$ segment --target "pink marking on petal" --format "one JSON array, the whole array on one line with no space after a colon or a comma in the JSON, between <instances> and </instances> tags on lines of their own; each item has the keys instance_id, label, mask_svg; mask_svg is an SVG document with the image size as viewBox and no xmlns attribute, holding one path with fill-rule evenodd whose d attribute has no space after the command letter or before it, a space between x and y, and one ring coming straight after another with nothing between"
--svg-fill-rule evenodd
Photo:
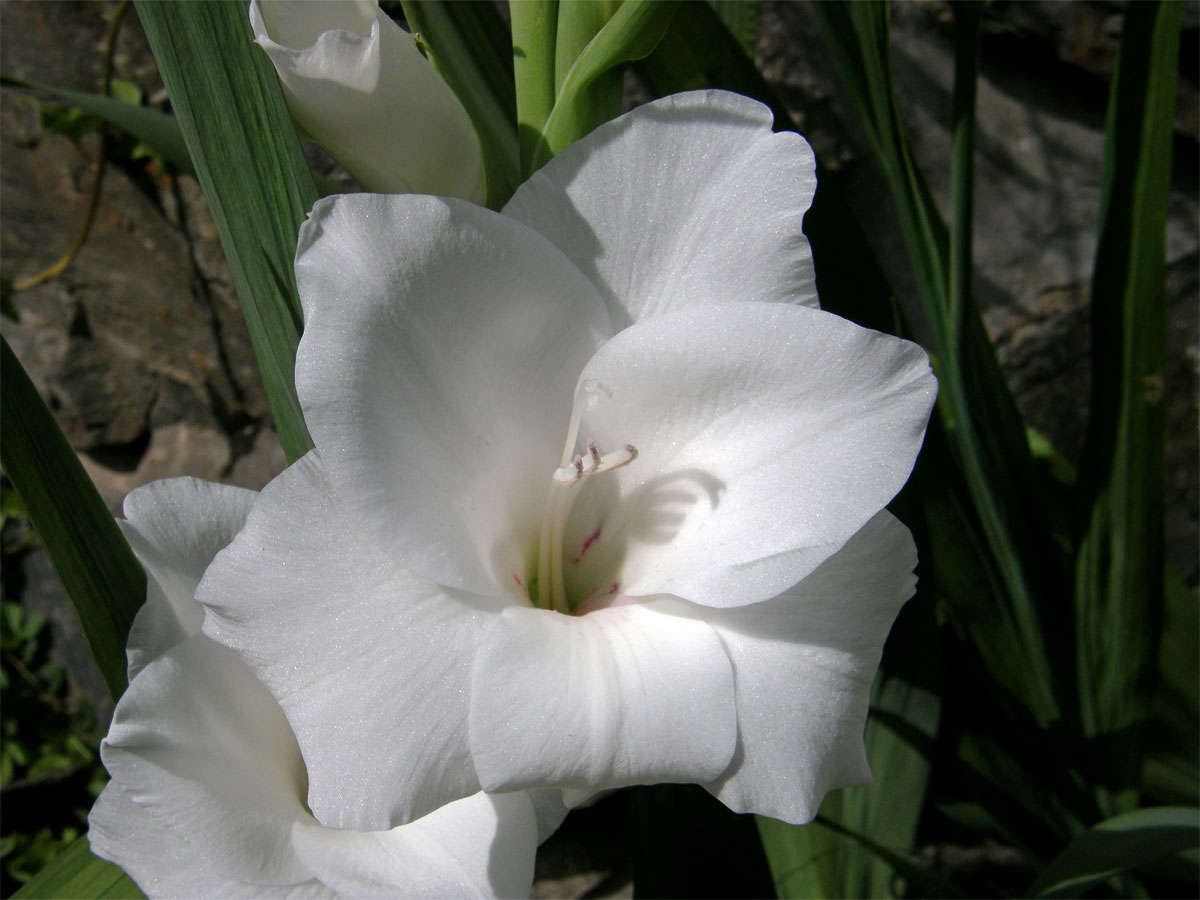
<instances>
[{"instance_id":1,"label":"pink marking on petal","mask_svg":"<svg viewBox=\"0 0 1200 900\"><path fill-rule=\"evenodd\" d=\"M588 550L596 541L600 535L601 531L598 527L590 536L586 538L581 547L579 554L571 558L572 564L579 564Z\"/></svg>"},{"instance_id":2,"label":"pink marking on petal","mask_svg":"<svg viewBox=\"0 0 1200 900\"><path fill-rule=\"evenodd\" d=\"M525 587L521 579L517 573L513 573L512 576L513 579L516 584L523 589Z\"/></svg>"}]
</instances>

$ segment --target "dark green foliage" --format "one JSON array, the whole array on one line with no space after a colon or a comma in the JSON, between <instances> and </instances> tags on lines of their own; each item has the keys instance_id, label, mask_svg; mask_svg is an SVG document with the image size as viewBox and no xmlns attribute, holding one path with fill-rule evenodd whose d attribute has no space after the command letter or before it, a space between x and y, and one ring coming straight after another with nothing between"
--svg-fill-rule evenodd
<instances>
[{"instance_id":1,"label":"dark green foliage","mask_svg":"<svg viewBox=\"0 0 1200 900\"><path fill-rule=\"evenodd\" d=\"M99 734L91 706L72 692L62 668L49 660L51 636L42 615L26 613L20 604L5 600L0 607L0 690L5 698L0 713L0 793L4 798L3 834L0 838L0 858L3 862L5 894L38 872L84 830L88 809L107 780L98 758ZM14 564L13 554L6 553L6 563Z\"/></svg>"}]
</instances>

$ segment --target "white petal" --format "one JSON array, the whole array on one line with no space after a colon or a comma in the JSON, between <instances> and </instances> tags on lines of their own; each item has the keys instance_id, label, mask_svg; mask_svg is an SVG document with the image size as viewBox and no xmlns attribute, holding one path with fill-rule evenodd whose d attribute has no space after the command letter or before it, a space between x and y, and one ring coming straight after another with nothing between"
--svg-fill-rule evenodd
<instances>
[{"instance_id":1,"label":"white petal","mask_svg":"<svg viewBox=\"0 0 1200 900\"><path fill-rule=\"evenodd\" d=\"M677 600L665 600L611 607L578 618L520 606L506 610L475 661L470 718L471 746L482 785L490 791L536 785L597 789L663 781L708 781L727 768L736 739L731 674L725 651L707 624L689 616Z\"/></svg>"},{"instance_id":2,"label":"white petal","mask_svg":"<svg viewBox=\"0 0 1200 900\"><path fill-rule=\"evenodd\" d=\"M485 618L481 601L450 593L399 568L367 540L333 498L315 451L296 463L263 490L238 538L214 561L196 595L208 608L204 632L239 652L283 707L303 752L309 775L308 805L319 822L327 826L368 831L388 829L479 790L468 749L466 732L471 659Z\"/></svg>"},{"instance_id":3,"label":"white petal","mask_svg":"<svg viewBox=\"0 0 1200 900\"><path fill-rule=\"evenodd\" d=\"M580 379L581 439L594 438L601 451L633 443L640 452L634 463L584 483L567 535L568 553L599 533L587 550L570 556L566 576L570 592L580 598L597 585L617 584L621 593L637 596L669 593L703 605L725 607L767 600L796 583L863 526L904 484L919 449L937 387L924 352L916 345L857 326L821 311L778 304L749 303L668 314L639 324L615 336L587 366Z\"/></svg>"},{"instance_id":4,"label":"white petal","mask_svg":"<svg viewBox=\"0 0 1200 900\"><path fill-rule=\"evenodd\" d=\"M303 814L304 765L289 727L274 699L232 652L199 634L184 641L147 665L121 697L101 753L105 766L127 797L189 845L195 856L224 878L245 883L287 885L308 880L310 876L291 851L291 823Z\"/></svg>"},{"instance_id":5,"label":"white petal","mask_svg":"<svg viewBox=\"0 0 1200 900\"><path fill-rule=\"evenodd\" d=\"M148 897L194 898L200 900L215 898L336 898L335 892L312 879L292 885L268 885L239 882L222 877L172 829L163 827L147 810L135 804L115 782L110 782L104 789L89 814L88 838L93 854L120 865Z\"/></svg>"},{"instance_id":6,"label":"white petal","mask_svg":"<svg viewBox=\"0 0 1200 900\"><path fill-rule=\"evenodd\" d=\"M148 576L148 599L134 619L128 640L129 676L131 680L150 661L184 639L200 632L204 609L194 601L194 593L203 574L217 552L229 543L241 528L256 494L252 491L187 477L154 482L131 492L124 500L124 520L117 521Z\"/></svg>"},{"instance_id":7,"label":"white petal","mask_svg":"<svg viewBox=\"0 0 1200 900\"><path fill-rule=\"evenodd\" d=\"M486 188L481 149L473 124L457 97L418 49L413 38L372 3L319 3L306 0L253 0L249 15L257 43L265 50L278 72L293 119L369 191L428 193L459 197L477 203L485 202Z\"/></svg>"},{"instance_id":8,"label":"white petal","mask_svg":"<svg viewBox=\"0 0 1200 900\"><path fill-rule=\"evenodd\" d=\"M550 837L562 824L570 810L566 802L562 791L548 788L540 788L524 792L529 798L533 805L537 820L538 832L538 843L540 844Z\"/></svg>"},{"instance_id":9,"label":"white petal","mask_svg":"<svg viewBox=\"0 0 1200 900\"><path fill-rule=\"evenodd\" d=\"M805 140L794 133L772 134L772 115L766 107L748 98L718 90L672 95L643 106L604 125L558 155L520 187L503 211L546 235L601 289L616 328L674 309L744 300L777 301L817 306L812 257L801 225L816 188L814 155Z\"/></svg>"},{"instance_id":10,"label":"white petal","mask_svg":"<svg viewBox=\"0 0 1200 900\"><path fill-rule=\"evenodd\" d=\"M513 588L512 575L525 572L536 543L544 494L566 441L575 379L609 331L607 316L595 290L561 254L536 233L495 213L456 201L414 196L345 195L319 202L301 230L296 272L306 323L297 358L297 385L308 425L336 491L361 526L404 567L448 586L486 594Z\"/></svg>"},{"instance_id":11,"label":"white petal","mask_svg":"<svg viewBox=\"0 0 1200 900\"><path fill-rule=\"evenodd\" d=\"M293 838L297 854L322 882L335 888L340 896L360 898L387 897L441 898L446 897L529 897L537 843L537 826L532 805L526 793L495 795L476 794L447 805L413 822L385 832L356 832L323 828L310 819L297 821Z\"/></svg>"},{"instance_id":12,"label":"white petal","mask_svg":"<svg viewBox=\"0 0 1200 900\"><path fill-rule=\"evenodd\" d=\"M885 510L876 516L840 550L791 590L772 600L738 609L712 611L709 619L721 637L734 664L740 744L729 772L707 787L732 810L766 815L799 824L813 819L827 790L870 782L863 738L871 685L889 629L903 603L914 593L916 549L908 530Z\"/></svg>"}]
</instances>

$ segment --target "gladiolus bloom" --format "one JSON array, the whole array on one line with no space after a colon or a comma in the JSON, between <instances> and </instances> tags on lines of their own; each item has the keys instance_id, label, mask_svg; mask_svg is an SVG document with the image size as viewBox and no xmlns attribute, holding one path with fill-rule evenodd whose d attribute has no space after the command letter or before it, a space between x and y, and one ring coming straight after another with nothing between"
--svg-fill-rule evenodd
<instances>
[{"instance_id":1,"label":"gladiolus bloom","mask_svg":"<svg viewBox=\"0 0 1200 900\"><path fill-rule=\"evenodd\" d=\"M330 828L384 829L476 792L553 785L575 799L636 782L700 782L732 808L800 822L813 817L825 790L869 779L862 739L870 684L893 617L914 588L915 547L906 528L882 509L910 474L937 388L921 348L820 311L802 219L816 187L812 151L797 134L772 134L770 111L756 102L720 91L665 97L603 126L536 172L501 213L437 197L348 195L320 201L301 230L295 269L306 322L297 360L297 390L316 449L263 490L239 535L212 565L197 596L209 609L204 632L235 650L281 703L308 765L310 809Z\"/></svg>"},{"instance_id":2,"label":"gladiolus bloom","mask_svg":"<svg viewBox=\"0 0 1200 900\"><path fill-rule=\"evenodd\" d=\"M308 0L252 0L250 18L256 41L268 54L279 75L288 105L295 122L368 190L386 193L412 192L445 195L483 204L487 194L480 144L470 118L451 89L417 47L414 38L378 9L376 0L343 0L337 3Z\"/></svg>"},{"instance_id":3,"label":"gladiolus bloom","mask_svg":"<svg viewBox=\"0 0 1200 900\"><path fill-rule=\"evenodd\" d=\"M531 794L475 795L456 801L409 825L373 832L339 831L320 826L306 807L307 775L297 743L278 704L236 654L199 633L204 610L192 597L212 558L243 525L254 492L184 478L158 482L136 491L126 499L123 529L148 575L148 596L129 637L130 685L119 701L101 755L112 777L89 815L89 838L93 852L120 865L150 897L529 896L539 829L552 830L561 816L551 795L539 797L537 810Z\"/></svg>"}]
</instances>

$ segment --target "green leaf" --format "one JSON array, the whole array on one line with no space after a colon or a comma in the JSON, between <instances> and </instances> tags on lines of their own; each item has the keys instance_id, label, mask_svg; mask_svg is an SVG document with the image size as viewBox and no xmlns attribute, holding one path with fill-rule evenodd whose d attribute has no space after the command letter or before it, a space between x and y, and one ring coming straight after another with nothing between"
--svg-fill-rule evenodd
<instances>
[{"instance_id":1,"label":"green leaf","mask_svg":"<svg viewBox=\"0 0 1200 900\"><path fill-rule=\"evenodd\" d=\"M1099 234L1092 288L1093 373L1090 418L1079 481L1080 529L1076 566L1075 609L1078 640L1077 675L1083 731L1093 750L1101 809L1109 815L1135 806L1142 761L1142 734L1157 671L1158 644L1163 612L1164 365L1166 224L1182 7L1176 3L1144 2L1128 7L1109 106Z\"/></svg>"},{"instance_id":2,"label":"green leaf","mask_svg":"<svg viewBox=\"0 0 1200 900\"><path fill-rule=\"evenodd\" d=\"M514 75L509 33L491 0L460 0L451 4L432 0L401 0L406 20L429 50L431 61L457 95L471 118L481 142L488 185L488 205L495 210L501 208L521 181L517 130L515 124Z\"/></svg>"},{"instance_id":3,"label":"green leaf","mask_svg":"<svg viewBox=\"0 0 1200 900\"><path fill-rule=\"evenodd\" d=\"M25 97L25 101L38 115L39 126L42 132L48 135L60 135L76 143L86 136L99 130L103 124L103 119L77 106L65 106L54 104L44 104L32 98Z\"/></svg>"},{"instance_id":4,"label":"green leaf","mask_svg":"<svg viewBox=\"0 0 1200 900\"><path fill-rule=\"evenodd\" d=\"M617 10L621 3L611 0L585 0L585 2L571 2L560 4L555 25L554 76L554 86L556 97L560 92L571 68L590 42Z\"/></svg>"},{"instance_id":5,"label":"green leaf","mask_svg":"<svg viewBox=\"0 0 1200 900\"><path fill-rule=\"evenodd\" d=\"M1024 893L1034 897L1080 897L1089 887L1125 871L1152 863L1184 850L1200 846L1200 809L1184 807L1156 807L1137 810L1119 815L1100 823L1076 839L1051 861Z\"/></svg>"},{"instance_id":6,"label":"green leaf","mask_svg":"<svg viewBox=\"0 0 1200 900\"><path fill-rule=\"evenodd\" d=\"M1165 613L1159 652L1159 678L1153 704L1154 717L1147 735L1147 753L1143 773L1143 784L1146 794L1159 803L1193 805L1200 803L1200 775L1196 763L1200 741L1200 686L1196 675L1197 661L1200 657L1200 600L1176 573L1168 570L1165 575L1164 607Z\"/></svg>"},{"instance_id":7,"label":"green leaf","mask_svg":"<svg viewBox=\"0 0 1200 900\"><path fill-rule=\"evenodd\" d=\"M940 383L938 408L956 461L961 468L990 559L986 569L1001 605L988 621L949 612L965 624L998 680L1019 696L1043 727L1061 718L1061 702L1055 691L1059 664L1048 655L1044 634L1057 597L1067 590L1038 506L1043 493L1038 488L1023 427L974 303L969 302L969 240L965 240L970 221L955 223L957 260L952 270L949 235L927 185L915 165L896 110L890 67L887 10L885 4L828 2L814 5L837 66L882 168L899 211L904 238L922 302L930 323L932 359ZM973 115L973 86L977 53L970 47L957 57L958 189L960 215L969 212L969 170L962 166L970 151L969 130ZM959 45L974 44L978 20L959 35ZM951 294L951 274L958 276Z\"/></svg>"},{"instance_id":8,"label":"green leaf","mask_svg":"<svg viewBox=\"0 0 1200 900\"><path fill-rule=\"evenodd\" d=\"M757 819L765 850L777 860L787 859L786 853L792 853L793 868L775 876L780 897L843 897L866 896L856 893L843 893L837 888L827 889L823 879L813 877L811 868L829 864L829 857L840 840L864 851L862 858L869 860L873 858L909 881L918 896L935 897L960 897L965 895L961 889L940 877L917 866L901 853L879 843L864 834L820 816L807 826L793 826L763 817ZM790 833L791 829L816 830L824 839L812 837L811 850L806 854L797 852L799 846ZM805 879L803 888L798 892L787 880ZM777 844L784 841L782 853Z\"/></svg>"},{"instance_id":9,"label":"green leaf","mask_svg":"<svg viewBox=\"0 0 1200 900\"><path fill-rule=\"evenodd\" d=\"M179 171L193 174L192 163L179 126L174 117L154 109L135 105L123 99L63 89L28 81L6 77L0 80L0 84L49 94L100 117L151 147Z\"/></svg>"},{"instance_id":10,"label":"green leaf","mask_svg":"<svg viewBox=\"0 0 1200 900\"><path fill-rule=\"evenodd\" d=\"M112 79L108 90L111 96L127 104L140 107L144 98L143 92L138 85L131 81L120 79Z\"/></svg>"},{"instance_id":11,"label":"green leaf","mask_svg":"<svg viewBox=\"0 0 1200 900\"><path fill-rule=\"evenodd\" d=\"M587 0L587 2L569 2L560 4L556 25L555 61L555 86L556 98L560 97L573 67L592 41L616 12L620 4L611 0ZM620 114L623 95L622 69L613 67L596 75L588 85L580 89L573 102L578 115L574 130L580 137Z\"/></svg>"},{"instance_id":12,"label":"green leaf","mask_svg":"<svg viewBox=\"0 0 1200 900\"><path fill-rule=\"evenodd\" d=\"M718 16L738 42L747 56L753 60L755 54L757 41L757 0L709 0Z\"/></svg>"},{"instance_id":13,"label":"green leaf","mask_svg":"<svg viewBox=\"0 0 1200 900\"><path fill-rule=\"evenodd\" d=\"M534 160L546 122L554 105L556 95L555 68L555 52L557 36L558 0L510 0L509 7L512 25L512 45L517 123L519 134L521 177L526 178L534 169Z\"/></svg>"},{"instance_id":14,"label":"green leaf","mask_svg":"<svg viewBox=\"0 0 1200 900\"><path fill-rule=\"evenodd\" d=\"M295 352L302 328L302 315L294 281L293 262L299 226L318 197L273 69L265 54L254 45L244 5L212 0L167 4L137 0L136 7L170 96L182 134L214 218L243 309L280 440L290 461L296 459L312 447L293 384Z\"/></svg>"},{"instance_id":15,"label":"green leaf","mask_svg":"<svg viewBox=\"0 0 1200 900\"><path fill-rule=\"evenodd\" d=\"M798 130L786 108L773 93L739 43L711 5L703 0L682 0L674 4L675 14L656 51L636 65L636 71L654 96L664 96L682 91L712 87L733 91L758 100L771 108L775 118L775 130Z\"/></svg>"},{"instance_id":16,"label":"green leaf","mask_svg":"<svg viewBox=\"0 0 1200 900\"><path fill-rule=\"evenodd\" d=\"M119 697L127 684L125 646L130 624L147 596L145 576L105 505L52 416L5 340L2 344L0 372L0 462L18 492L31 523L37 529L52 564L76 612L93 657L113 699Z\"/></svg>"},{"instance_id":17,"label":"green leaf","mask_svg":"<svg viewBox=\"0 0 1200 900\"><path fill-rule=\"evenodd\" d=\"M660 3L653 0L626 0L574 61L566 75L542 130L542 136L534 153L533 166L534 171L567 146L589 133L597 125L596 115L589 107L589 102L600 79L622 64L641 59L652 53L665 32L675 10L673 3Z\"/></svg>"},{"instance_id":18,"label":"green leaf","mask_svg":"<svg viewBox=\"0 0 1200 900\"><path fill-rule=\"evenodd\" d=\"M12 895L15 900L54 898L131 898L141 898L145 896L131 879L117 866L92 854L86 836L77 839L23 886Z\"/></svg>"}]
</instances>

